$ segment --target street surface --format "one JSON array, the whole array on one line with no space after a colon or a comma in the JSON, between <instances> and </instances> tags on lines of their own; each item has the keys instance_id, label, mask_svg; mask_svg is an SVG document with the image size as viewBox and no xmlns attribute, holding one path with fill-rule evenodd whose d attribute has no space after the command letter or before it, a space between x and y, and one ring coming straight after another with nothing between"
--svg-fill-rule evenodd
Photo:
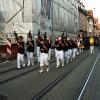
<instances>
[{"instance_id":1,"label":"street surface","mask_svg":"<svg viewBox=\"0 0 100 100\"><path fill-rule=\"evenodd\" d=\"M54 57L51 59L50 64L50 70L47 74L47 72L45 72L41 74L39 72L39 64L35 61L36 62L34 66L23 68L19 70L16 69L16 60L10 62L6 64L5 63L1 63L0 66L0 100L78 100L78 99L86 81L93 66L98 56L98 60L97 63L96 61L95 67L91 76L81 96L80 100L100 100L100 58L98 55L100 54L100 52L99 48L95 48L95 53L94 55L90 55L89 52L89 50L85 50L83 54L78 56L71 62L67 64L65 62L65 66L63 67L56 68L56 61Z\"/></svg>"}]
</instances>

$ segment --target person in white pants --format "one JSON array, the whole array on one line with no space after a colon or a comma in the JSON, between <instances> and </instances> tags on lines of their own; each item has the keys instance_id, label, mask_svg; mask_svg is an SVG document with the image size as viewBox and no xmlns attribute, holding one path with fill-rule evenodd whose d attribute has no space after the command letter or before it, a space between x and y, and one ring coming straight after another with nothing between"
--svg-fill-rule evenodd
<instances>
[{"instance_id":1,"label":"person in white pants","mask_svg":"<svg viewBox=\"0 0 100 100\"><path fill-rule=\"evenodd\" d=\"M80 55L81 53L81 47L80 49L81 45L80 40L81 39L77 38L77 44L78 50L77 51L77 55Z\"/></svg>"},{"instance_id":2,"label":"person in white pants","mask_svg":"<svg viewBox=\"0 0 100 100\"><path fill-rule=\"evenodd\" d=\"M49 48L48 41L46 40L42 41L41 40L40 53L41 51L40 56L40 71L38 72L43 73L44 71L45 68L47 72L49 71L49 67L48 64L49 66L48 59L48 54Z\"/></svg>"},{"instance_id":3,"label":"person in white pants","mask_svg":"<svg viewBox=\"0 0 100 100\"><path fill-rule=\"evenodd\" d=\"M58 37L57 37L54 44L55 50L55 57L57 57L56 53L57 55L57 49L56 45L58 42Z\"/></svg>"},{"instance_id":4,"label":"person in white pants","mask_svg":"<svg viewBox=\"0 0 100 100\"><path fill-rule=\"evenodd\" d=\"M66 59L63 59L67 62L65 63L68 63L68 45L66 37L64 39L64 50L63 48L64 54L64 58Z\"/></svg>"},{"instance_id":5,"label":"person in white pants","mask_svg":"<svg viewBox=\"0 0 100 100\"><path fill-rule=\"evenodd\" d=\"M77 42L74 37L73 42L73 58L74 60L77 54Z\"/></svg>"},{"instance_id":6,"label":"person in white pants","mask_svg":"<svg viewBox=\"0 0 100 100\"><path fill-rule=\"evenodd\" d=\"M94 46L90 46L90 54L94 54Z\"/></svg>"},{"instance_id":7,"label":"person in white pants","mask_svg":"<svg viewBox=\"0 0 100 100\"><path fill-rule=\"evenodd\" d=\"M37 52L38 62L40 62L40 47L42 39L41 35L40 37L40 33L39 31L38 36L36 40L37 50Z\"/></svg>"},{"instance_id":8,"label":"person in white pants","mask_svg":"<svg viewBox=\"0 0 100 100\"><path fill-rule=\"evenodd\" d=\"M34 51L34 40L33 42L32 37L29 37L27 43L26 42L27 50L27 56L28 62L27 66L34 65L34 57L33 59Z\"/></svg>"},{"instance_id":9,"label":"person in white pants","mask_svg":"<svg viewBox=\"0 0 100 100\"><path fill-rule=\"evenodd\" d=\"M48 37L48 41L49 49L48 56L48 60L50 60L51 56L51 48L52 42L50 38L51 37Z\"/></svg>"},{"instance_id":10,"label":"person in white pants","mask_svg":"<svg viewBox=\"0 0 100 100\"><path fill-rule=\"evenodd\" d=\"M82 48L83 44L83 40L84 39L80 38L80 47L79 51L81 55L83 52L83 46Z\"/></svg>"},{"instance_id":11,"label":"person in white pants","mask_svg":"<svg viewBox=\"0 0 100 100\"><path fill-rule=\"evenodd\" d=\"M22 62L22 66L25 67L24 56L24 44L23 37L21 36L19 36L17 42L18 47L17 58L17 69L20 69L21 68L21 64Z\"/></svg>"},{"instance_id":12,"label":"person in white pants","mask_svg":"<svg viewBox=\"0 0 100 100\"><path fill-rule=\"evenodd\" d=\"M90 54L94 54L94 39L91 35L90 40Z\"/></svg>"},{"instance_id":13,"label":"person in white pants","mask_svg":"<svg viewBox=\"0 0 100 100\"><path fill-rule=\"evenodd\" d=\"M64 65L64 51L63 53L64 43L62 41L61 37L58 37L58 40L55 45L56 49L56 59L57 63L56 67L57 69L60 65L60 61L61 59L62 68Z\"/></svg>"},{"instance_id":14,"label":"person in white pants","mask_svg":"<svg viewBox=\"0 0 100 100\"><path fill-rule=\"evenodd\" d=\"M73 47L73 44L71 39L69 39L68 42L68 61L72 61L73 57L73 49L72 51Z\"/></svg>"}]
</instances>

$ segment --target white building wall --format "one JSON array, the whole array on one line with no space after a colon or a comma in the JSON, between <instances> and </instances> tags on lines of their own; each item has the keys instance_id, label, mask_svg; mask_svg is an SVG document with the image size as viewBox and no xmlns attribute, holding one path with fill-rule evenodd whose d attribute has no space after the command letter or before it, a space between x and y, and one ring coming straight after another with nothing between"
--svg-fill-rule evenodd
<instances>
[{"instance_id":1,"label":"white building wall","mask_svg":"<svg viewBox=\"0 0 100 100\"><path fill-rule=\"evenodd\" d=\"M0 31L7 33L12 33L14 30L18 32L19 33L28 33L30 29L31 31L32 29L33 34L36 34L39 29L43 32L46 31L51 34L53 29L54 32L59 33L63 31L69 33L77 33L79 29L79 22L78 5L78 1L76 0L0 0Z\"/></svg>"}]
</instances>

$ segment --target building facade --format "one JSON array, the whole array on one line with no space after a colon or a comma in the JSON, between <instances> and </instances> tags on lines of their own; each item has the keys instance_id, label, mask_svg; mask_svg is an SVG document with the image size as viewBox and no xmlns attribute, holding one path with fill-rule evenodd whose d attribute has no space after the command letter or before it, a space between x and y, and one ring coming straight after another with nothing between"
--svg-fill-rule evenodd
<instances>
[{"instance_id":1,"label":"building facade","mask_svg":"<svg viewBox=\"0 0 100 100\"><path fill-rule=\"evenodd\" d=\"M87 13L88 11L87 22L87 31L88 35L93 34L94 34L94 23L93 10L88 10Z\"/></svg>"},{"instance_id":2,"label":"building facade","mask_svg":"<svg viewBox=\"0 0 100 100\"><path fill-rule=\"evenodd\" d=\"M99 34L99 25L98 18L94 18L94 33L97 37Z\"/></svg>"},{"instance_id":3,"label":"building facade","mask_svg":"<svg viewBox=\"0 0 100 100\"><path fill-rule=\"evenodd\" d=\"M79 28L80 32L87 33L87 9L86 11L85 7L82 2L78 1L79 5L78 7L79 15Z\"/></svg>"}]
</instances>

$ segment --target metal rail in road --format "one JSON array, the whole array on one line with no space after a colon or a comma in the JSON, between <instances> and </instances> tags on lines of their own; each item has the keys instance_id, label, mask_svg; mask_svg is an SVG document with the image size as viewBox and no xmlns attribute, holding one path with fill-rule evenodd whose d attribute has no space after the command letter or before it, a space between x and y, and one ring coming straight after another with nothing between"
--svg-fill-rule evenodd
<instances>
[{"instance_id":1,"label":"metal rail in road","mask_svg":"<svg viewBox=\"0 0 100 100\"><path fill-rule=\"evenodd\" d=\"M61 81L67 76L74 70L76 69L79 64L85 60L88 56L87 54L85 57L84 57L78 62L77 63L74 68L70 69L72 70L68 72L69 71L66 71L57 78L46 87L38 93L31 99L33 100L37 100L41 98L42 97L47 93Z\"/></svg>"},{"instance_id":2,"label":"metal rail in road","mask_svg":"<svg viewBox=\"0 0 100 100\"><path fill-rule=\"evenodd\" d=\"M99 54L96 59L94 63L88 76L82 88L81 89L80 93L78 95L76 100L81 100L81 98L84 92L89 81L91 77L97 63L100 56L100 54Z\"/></svg>"}]
</instances>

